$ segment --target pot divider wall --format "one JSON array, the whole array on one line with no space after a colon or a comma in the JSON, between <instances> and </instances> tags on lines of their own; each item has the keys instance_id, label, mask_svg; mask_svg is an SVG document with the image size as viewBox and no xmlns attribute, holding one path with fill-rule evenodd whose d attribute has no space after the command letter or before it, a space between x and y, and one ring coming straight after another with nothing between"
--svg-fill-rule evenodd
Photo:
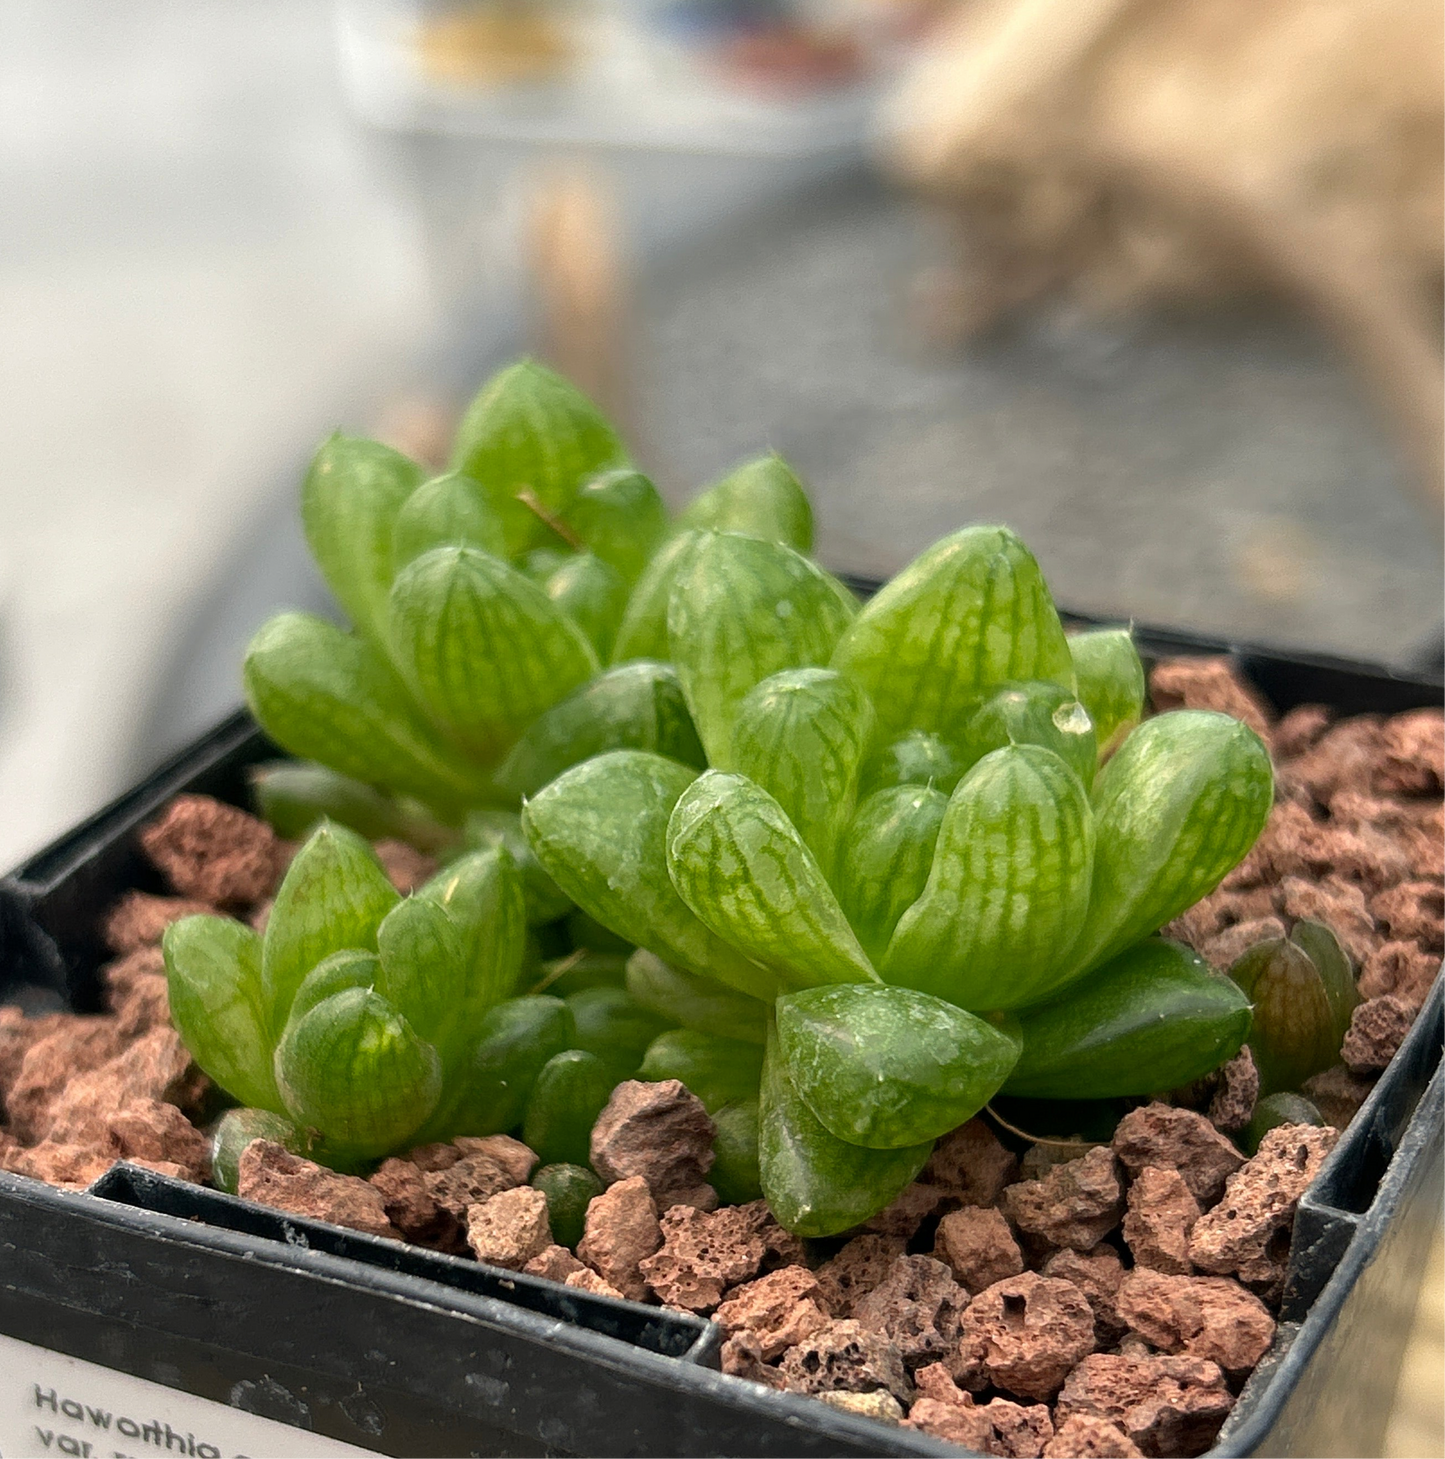
<instances>
[{"instance_id":1,"label":"pot divider wall","mask_svg":"<svg viewBox=\"0 0 1445 1459\"><path fill-rule=\"evenodd\" d=\"M131 1166L118 1166L81 1195L0 1173L0 1336L73 1357L355 1446L388 1453L873 1454L948 1454L962 1451L917 1432L895 1428L717 1373L719 1330L700 1319L605 1298L280 1213ZM1278 1342L1243 1392L1212 1454L1369 1453L1379 1446L1426 1244L1440 1205L1442 986L1439 980L1414 1029L1300 1204ZM0 883L0 998L34 1007L99 1008L100 919L125 888L162 889L137 848L136 831L176 793L193 790L245 805L245 767L277 753L244 714L237 714ZM1342 662L1231 646L1167 631L1135 628L1144 655L1233 652L1239 669L1282 711L1307 701L1347 713L1396 711L1441 702L1440 682ZM0 1399L0 1435L13 1417Z\"/></svg>"}]
</instances>

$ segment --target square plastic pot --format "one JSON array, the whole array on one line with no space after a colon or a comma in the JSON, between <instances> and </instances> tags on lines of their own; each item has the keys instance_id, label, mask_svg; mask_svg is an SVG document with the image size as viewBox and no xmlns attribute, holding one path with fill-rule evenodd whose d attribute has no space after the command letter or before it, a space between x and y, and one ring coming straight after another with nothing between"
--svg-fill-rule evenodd
<instances>
[{"instance_id":1,"label":"square plastic pot","mask_svg":"<svg viewBox=\"0 0 1445 1459\"><path fill-rule=\"evenodd\" d=\"M297 1218L130 1166L118 1166L83 1194L0 1173L0 1374L0 1434L25 1453L115 1453L79 1395L68 1400L54 1371L94 1384L123 1376L133 1403L150 1402L158 1426L126 1452L162 1452L168 1435L206 1457L197 1422L225 1435L230 1414L247 1453L374 1451L393 1454L866 1455L961 1454L957 1447L720 1374L720 1331L703 1320L610 1299ZM1300 1203L1277 1341L1242 1393L1211 1454L1325 1455L1378 1453L1427 1246L1441 1207L1445 1074L1441 1072L1442 986L1439 979L1414 1029ZM138 849L135 832L177 792L195 791L246 804L245 768L277 752L241 713L0 882L0 999L38 1008L98 1009L102 915L125 888L162 889ZM1311 701L1350 715L1441 703L1440 681L1339 661L1244 649L1170 632L1135 630L1145 656L1231 652L1240 670L1280 711ZM166 1405L209 1401L184 1437Z\"/></svg>"}]
</instances>

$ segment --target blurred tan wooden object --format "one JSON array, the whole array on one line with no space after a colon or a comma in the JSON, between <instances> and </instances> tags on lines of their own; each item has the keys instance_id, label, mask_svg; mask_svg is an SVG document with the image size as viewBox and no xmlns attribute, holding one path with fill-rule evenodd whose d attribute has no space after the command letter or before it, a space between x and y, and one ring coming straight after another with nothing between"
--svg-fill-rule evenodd
<instances>
[{"instance_id":1,"label":"blurred tan wooden object","mask_svg":"<svg viewBox=\"0 0 1445 1459\"><path fill-rule=\"evenodd\" d=\"M623 229L615 196L604 177L580 165L574 168L559 167L542 172L533 188L529 219L529 267L538 317L535 331L541 357L590 395L622 430L628 425L626 330L628 307L627 272L623 256Z\"/></svg>"},{"instance_id":2,"label":"blurred tan wooden object","mask_svg":"<svg viewBox=\"0 0 1445 1459\"><path fill-rule=\"evenodd\" d=\"M1441 357L1442 239L1442 11L1437 0L971 0L941 33L894 99L887 123L887 156L906 180L940 201L958 235L960 262L948 294L958 335L976 333L1044 296L1067 296L1097 314L1162 303L1203 303L1264 292L1290 297L1309 310L1359 364L1411 447L1428 500L1440 507L1445 380Z\"/></svg>"}]
</instances>

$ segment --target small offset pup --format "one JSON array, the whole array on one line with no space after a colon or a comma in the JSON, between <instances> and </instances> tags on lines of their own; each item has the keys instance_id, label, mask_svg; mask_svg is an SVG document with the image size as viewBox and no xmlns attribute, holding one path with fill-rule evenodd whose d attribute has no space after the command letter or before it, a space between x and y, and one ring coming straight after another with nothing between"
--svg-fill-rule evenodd
<instances>
[{"instance_id":1,"label":"small offset pup","mask_svg":"<svg viewBox=\"0 0 1445 1459\"><path fill-rule=\"evenodd\" d=\"M974 336L1044 298L1065 298L1098 315L1264 294L1287 298L1308 309L1356 360L1414 448L1429 500L1440 506L1442 246L1442 13L1437 0L987 0L971 0L938 36L893 98L886 122L886 156L903 179L937 202L957 236L958 261L944 299L955 336Z\"/></svg>"}]
</instances>

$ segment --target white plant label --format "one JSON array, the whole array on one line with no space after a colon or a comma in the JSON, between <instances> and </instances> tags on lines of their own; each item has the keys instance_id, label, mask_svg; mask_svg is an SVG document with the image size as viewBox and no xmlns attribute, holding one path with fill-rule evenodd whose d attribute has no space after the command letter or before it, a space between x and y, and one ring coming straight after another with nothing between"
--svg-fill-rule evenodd
<instances>
[{"instance_id":1,"label":"white plant label","mask_svg":"<svg viewBox=\"0 0 1445 1459\"><path fill-rule=\"evenodd\" d=\"M310 1459L314 1456L361 1455L373 1452L0 1334L0 1459L144 1459Z\"/></svg>"}]
</instances>

